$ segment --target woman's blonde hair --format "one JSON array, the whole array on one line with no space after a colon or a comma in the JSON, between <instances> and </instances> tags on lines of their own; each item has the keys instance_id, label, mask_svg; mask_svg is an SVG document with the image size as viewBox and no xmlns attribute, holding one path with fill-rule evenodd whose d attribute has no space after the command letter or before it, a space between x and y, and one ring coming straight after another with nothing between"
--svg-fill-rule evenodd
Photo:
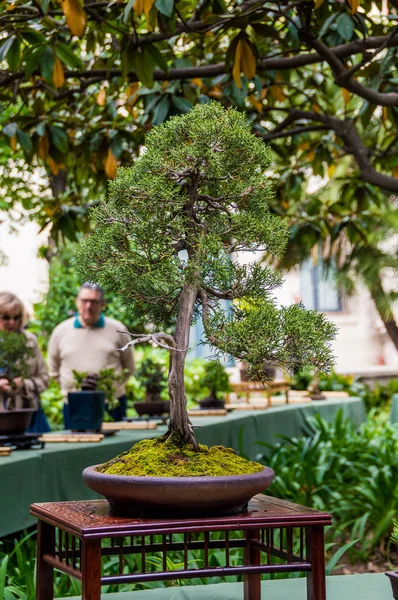
<instances>
[{"instance_id":1,"label":"woman's blonde hair","mask_svg":"<svg viewBox=\"0 0 398 600\"><path fill-rule=\"evenodd\" d=\"M21 325L22 327L27 323L28 317L26 310L22 301L15 295L13 293L4 291L5 292L0 292L0 315L9 313L11 311L20 311L22 318Z\"/></svg>"}]
</instances>

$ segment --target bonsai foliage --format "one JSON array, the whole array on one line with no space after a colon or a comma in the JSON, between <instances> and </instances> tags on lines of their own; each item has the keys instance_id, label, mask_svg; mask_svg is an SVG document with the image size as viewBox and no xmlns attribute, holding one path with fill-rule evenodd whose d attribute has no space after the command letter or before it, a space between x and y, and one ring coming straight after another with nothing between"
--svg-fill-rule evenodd
<instances>
[{"instance_id":1,"label":"bonsai foliage","mask_svg":"<svg viewBox=\"0 0 398 600\"><path fill-rule=\"evenodd\" d=\"M186 397L184 387L184 364L188 348L191 323L200 315L203 319L206 341L220 351L248 361L252 375L263 372L264 361L280 366L329 368L333 361L329 343L335 334L335 327L316 311L306 311L302 305L278 308L270 293L282 283L281 274L258 263L256 258L265 251L279 258L284 251L287 235L284 221L268 212L267 202L271 193L266 173L269 163L269 153L263 142L252 134L244 116L235 110L225 110L217 102L198 106L185 115L176 117L153 129L146 139L146 152L129 168L120 169L116 178L110 185L109 194L92 213L95 225L93 233L80 245L77 261L85 278L95 281L121 298L132 311L146 317L147 321L161 326L173 324L173 333L167 334L161 330L145 335L132 334L132 340L126 345L147 341L170 351L170 359L168 387L171 404L169 432L178 431L186 441L197 444L186 411ZM244 251L254 254L253 262L243 264L231 259L231 254ZM226 300L234 302L231 313L227 315L222 304Z\"/></svg>"},{"instance_id":2,"label":"bonsai foliage","mask_svg":"<svg viewBox=\"0 0 398 600\"><path fill-rule=\"evenodd\" d=\"M0 377L3 377L9 380L11 384L15 378L19 377L24 378L28 377L29 373L29 367L27 361L30 356L32 356L33 350L28 344L26 337L23 334L19 333L4 331L0 331Z\"/></svg>"},{"instance_id":3,"label":"bonsai foliage","mask_svg":"<svg viewBox=\"0 0 398 600\"><path fill-rule=\"evenodd\" d=\"M145 401L148 402L161 400L160 394L167 386L166 366L149 356L143 360L139 368L136 373L136 377L140 379L144 382L146 392Z\"/></svg>"},{"instance_id":4,"label":"bonsai foliage","mask_svg":"<svg viewBox=\"0 0 398 600\"><path fill-rule=\"evenodd\" d=\"M205 388L207 388L209 394L216 399L224 397L225 393L231 390L228 374L219 361L207 361L204 367L205 373L202 383Z\"/></svg>"},{"instance_id":5,"label":"bonsai foliage","mask_svg":"<svg viewBox=\"0 0 398 600\"><path fill-rule=\"evenodd\" d=\"M81 372L76 370L72 371L76 385L80 390L95 391L100 391L104 392L110 409L114 409L119 405L119 401L116 397L117 384L123 382L129 374L129 372L126 368L117 374L113 368L105 368L96 373Z\"/></svg>"}]
</instances>

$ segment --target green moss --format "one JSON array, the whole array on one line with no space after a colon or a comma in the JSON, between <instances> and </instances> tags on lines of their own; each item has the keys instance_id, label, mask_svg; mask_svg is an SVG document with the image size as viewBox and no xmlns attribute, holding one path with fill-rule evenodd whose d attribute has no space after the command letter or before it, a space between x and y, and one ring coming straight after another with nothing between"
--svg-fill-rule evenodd
<instances>
[{"instance_id":1,"label":"green moss","mask_svg":"<svg viewBox=\"0 0 398 600\"><path fill-rule=\"evenodd\" d=\"M195 451L193 446L186 444L177 433L173 433L166 439L162 437L140 441L127 451L97 468L101 473L136 476L175 477L204 476L229 476L259 472L264 468L261 464L249 461L237 455L233 449L220 446L208 447L204 445L199 445L199 451Z\"/></svg>"}]
</instances>

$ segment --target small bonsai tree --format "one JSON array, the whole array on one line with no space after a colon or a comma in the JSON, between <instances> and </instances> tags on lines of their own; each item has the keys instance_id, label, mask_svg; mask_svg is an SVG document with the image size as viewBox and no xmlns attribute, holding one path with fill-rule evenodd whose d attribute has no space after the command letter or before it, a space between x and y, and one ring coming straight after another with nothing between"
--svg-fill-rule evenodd
<instances>
[{"instance_id":1,"label":"small bonsai tree","mask_svg":"<svg viewBox=\"0 0 398 600\"><path fill-rule=\"evenodd\" d=\"M207 389L208 395L206 401L215 403L219 400L223 400L226 393L230 391L231 387L229 383L229 377L222 364L218 361L213 360L206 362L204 367L205 373L202 383L203 387Z\"/></svg>"},{"instance_id":2,"label":"small bonsai tree","mask_svg":"<svg viewBox=\"0 0 398 600\"><path fill-rule=\"evenodd\" d=\"M281 274L255 260L247 265L230 259L238 252L265 253L281 256L286 245L287 235L284 220L270 213L267 203L271 193L265 172L269 166L269 152L261 140L253 135L244 115L234 110L225 110L218 102L198 106L185 115L176 117L153 129L146 139L146 152L129 168L119 169L116 179L110 183L109 194L91 214L96 227L78 249L77 262L85 279L92 279L116 295L136 314L162 328L145 335L131 334L132 340L124 347L147 341L170 351L168 386L171 406L168 434L178 432L187 443L197 444L187 413L184 385L184 364L189 346L190 327L195 318L202 316L206 340L215 348L247 362L252 376L262 376L264 361L282 368L301 367L328 369L333 362L330 341L335 335L335 327L321 314L313 310L306 311L301 304L279 308L270 293L282 283ZM232 303L232 310L227 314L222 303L225 299ZM167 324L173 333L162 331Z\"/></svg>"},{"instance_id":3,"label":"small bonsai tree","mask_svg":"<svg viewBox=\"0 0 398 600\"><path fill-rule=\"evenodd\" d=\"M161 393L167 386L167 377L165 371L165 366L155 360L150 356L145 359L142 362L136 373L136 377L142 381L145 388L145 402L157 402L161 401Z\"/></svg>"},{"instance_id":4,"label":"small bonsai tree","mask_svg":"<svg viewBox=\"0 0 398 600\"><path fill-rule=\"evenodd\" d=\"M105 393L105 397L108 403L108 407L112 409L116 408L120 403L116 397L117 384L125 380L129 374L129 370L123 370L117 374L113 368L104 368L97 373L81 372L76 370L72 370L76 386L83 391L101 391Z\"/></svg>"},{"instance_id":5,"label":"small bonsai tree","mask_svg":"<svg viewBox=\"0 0 398 600\"><path fill-rule=\"evenodd\" d=\"M23 379L29 377L29 369L28 358L33 355L33 350L28 344L27 338L22 334L14 332L0 331L0 378L8 379L11 386L10 396L14 393L15 387L13 380L19 377Z\"/></svg>"}]
</instances>

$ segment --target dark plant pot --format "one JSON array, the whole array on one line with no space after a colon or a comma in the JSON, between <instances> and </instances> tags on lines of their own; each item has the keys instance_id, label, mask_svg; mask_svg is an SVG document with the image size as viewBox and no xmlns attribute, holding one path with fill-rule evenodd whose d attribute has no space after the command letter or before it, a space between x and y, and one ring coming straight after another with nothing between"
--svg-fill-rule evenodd
<instances>
[{"instance_id":1,"label":"dark plant pot","mask_svg":"<svg viewBox=\"0 0 398 600\"><path fill-rule=\"evenodd\" d=\"M394 571L390 571L385 573L389 578L391 583L392 589L393 599L398 600L398 572Z\"/></svg>"},{"instance_id":2,"label":"dark plant pot","mask_svg":"<svg viewBox=\"0 0 398 600\"><path fill-rule=\"evenodd\" d=\"M36 412L36 409L16 409L14 410L0 411L0 435L11 435L9 434L18 435L23 434L29 426L34 413Z\"/></svg>"},{"instance_id":3,"label":"dark plant pot","mask_svg":"<svg viewBox=\"0 0 398 600\"><path fill-rule=\"evenodd\" d=\"M155 402L137 402L133 405L135 409L139 416L147 415L150 416L160 416L166 413L170 413L170 401L157 401Z\"/></svg>"},{"instance_id":4,"label":"dark plant pot","mask_svg":"<svg viewBox=\"0 0 398 600\"><path fill-rule=\"evenodd\" d=\"M224 409L226 403L222 400L218 400L218 399L211 396L209 396L199 401L199 405L201 409Z\"/></svg>"},{"instance_id":5,"label":"dark plant pot","mask_svg":"<svg viewBox=\"0 0 398 600\"><path fill-rule=\"evenodd\" d=\"M96 471L98 465L87 467L83 472L83 479L88 487L106 497L110 505L110 510L113 515L124 516L160 518L169 517L188 517L219 516L241 513L247 506L248 502L252 496L265 490L272 482L274 478L274 470L265 466L262 472L233 476L183 477L157 477L109 475Z\"/></svg>"},{"instance_id":6,"label":"dark plant pot","mask_svg":"<svg viewBox=\"0 0 398 600\"><path fill-rule=\"evenodd\" d=\"M321 400L327 400L327 396L325 395L321 392L314 392L316 393L311 393L307 395L314 401Z\"/></svg>"},{"instance_id":7,"label":"dark plant pot","mask_svg":"<svg viewBox=\"0 0 398 600\"><path fill-rule=\"evenodd\" d=\"M73 430L93 430L100 431L104 417L105 403L105 393L98 391L81 391L77 392L69 392L68 397L70 428Z\"/></svg>"}]
</instances>

